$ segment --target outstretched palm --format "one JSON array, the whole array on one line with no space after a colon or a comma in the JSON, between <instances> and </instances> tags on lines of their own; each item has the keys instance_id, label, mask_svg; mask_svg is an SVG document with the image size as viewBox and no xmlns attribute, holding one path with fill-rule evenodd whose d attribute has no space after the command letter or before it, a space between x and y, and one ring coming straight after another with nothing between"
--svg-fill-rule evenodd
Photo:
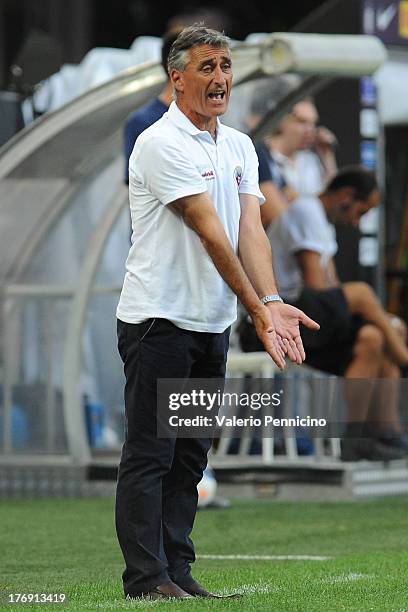
<instances>
[{"instance_id":1,"label":"outstretched palm","mask_svg":"<svg viewBox=\"0 0 408 612\"><path fill-rule=\"evenodd\" d=\"M262 309L262 312L252 318L259 338L263 344L265 349L271 356L280 369L285 368L285 355L294 363L301 364L305 358L305 353L300 334L299 326L302 324L313 330L318 331L320 326L302 311L292 306L278 302L275 302Z\"/></svg>"}]
</instances>

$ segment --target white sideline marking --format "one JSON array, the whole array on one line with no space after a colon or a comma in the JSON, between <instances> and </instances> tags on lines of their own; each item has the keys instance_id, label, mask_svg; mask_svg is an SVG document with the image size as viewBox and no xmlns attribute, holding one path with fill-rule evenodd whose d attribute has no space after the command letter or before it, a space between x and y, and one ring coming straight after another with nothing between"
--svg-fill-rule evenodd
<instances>
[{"instance_id":1,"label":"white sideline marking","mask_svg":"<svg viewBox=\"0 0 408 612\"><path fill-rule=\"evenodd\" d=\"M197 555L197 559L220 560L296 560L324 561L333 559L333 557L325 556L299 555Z\"/></svg>"},{"instance_id":2,"label":"white sideline marking","mask_svg":"<svg viewBox=\"0 0 408 612\"><path fill-rule=\"evenodd\" d=\"M281 588L270 584L260 584L241 584L235 589L223 589L219 594L227 595L235 592L248 595L253 594L263 594L268 593L279 592Z\"/></svg>"},{"instance_id":3,"label":"white sideline marking","mask_svg":"<svg viewBox=\"0 0 408 612\"><path fill-rule=\"evenodd\" d=\"M321 581L321 582L330 584L346 582L350 582L365 579L370 579L374 578L374 576L365 574L357 573L351 573L331 578L328 578Z\"/></svg>"}]
</instances>

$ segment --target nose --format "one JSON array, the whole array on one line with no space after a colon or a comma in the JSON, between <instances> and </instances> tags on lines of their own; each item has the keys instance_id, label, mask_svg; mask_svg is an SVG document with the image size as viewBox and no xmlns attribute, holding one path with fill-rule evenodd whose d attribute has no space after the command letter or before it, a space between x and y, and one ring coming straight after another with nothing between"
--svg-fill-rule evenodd
<instances>
[{"instance_id":1,"label":"nose","mask_svg":"<svg viewBox=\"0 0 408 612\"><path fill-rule=\"evenodd\" d=\"M218 65L215 67L214 74L214 81L218 84L224 84L225 82L225 76L223 71L222 70L220 65Z\"/></svg>"}]
</instances>

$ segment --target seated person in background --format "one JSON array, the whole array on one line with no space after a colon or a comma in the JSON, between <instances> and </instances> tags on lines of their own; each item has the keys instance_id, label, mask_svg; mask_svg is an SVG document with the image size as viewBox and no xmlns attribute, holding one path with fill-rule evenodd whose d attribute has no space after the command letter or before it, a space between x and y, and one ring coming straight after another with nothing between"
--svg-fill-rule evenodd
<instances>
[{"instance_id":1,"label":"seated person in background","mask_svg":"<svg viewBox=\"0 0 408 612\"><path fill-rule=\"evenodd\" d=\"M304 310L321 323L320 334L312 335L303 329L302 336L306 352L306 363L320 370L344 377L348 380L365 379L369 383L361 386L351 383L346 389L348 411L346 437L342 444L342 459L347 460L367 459L384 460L402 457L408 450L406 440L402 437L398 411L397 382L400 376L400 366L408 365L408 349L405 343L403 323L385 312L370 286L362 282L341 283L338 278L333 258L337 250L334 222L358 227L361 216L380 203L380 195L374 176L366 170L357 166L350 166L339 171L320 196L300 196L270 228L268 233L273 247L274 268L281 295L286 301ZM262 350L251 340L251 329L247 322L241 322L241 345L244 350ZM369 423L370 410L375 407L375 420L387 428L377 432ZM375 378L388 380L376 389ZM367 437L358 440L358 435Z\"/></svg>"},{"instance_id":2,"label":"seated person in background","mask_svg":"<svg viewBox=\"0 0 408 612\"><path fill-rule=\"evenodd\" d=\"M137 138L144 130L161 118L163 114L167 111L170 104L173 99L173 87L167 72L167 64L169 51L173 43L176 39L180 30L172 30L163 37L161 53L161 63L167 77L166 83L159 95L133 113L127 118L124 129L124 143L125 167L125 183L129 185L129 160Z\"/></svg>"},{"instance_id":3,"label":"seated person in background","mask_svg":"<svg viewBox=\"0 0 408 612\"><path fill-rule=\"evenodd\" d=\"M256 148L259 160L259 175L260 187L266 200L261 210L264 227L269 227L298 195L316 195L321 192L326 182L336 171L337 166L334 151L336 143L336 138L327 128L321 127L317 128L318 116L316 108L311 100L306 99L294 105L292 111L284 117L275 131L269 136Z\"/></svg>"}]
</instances>

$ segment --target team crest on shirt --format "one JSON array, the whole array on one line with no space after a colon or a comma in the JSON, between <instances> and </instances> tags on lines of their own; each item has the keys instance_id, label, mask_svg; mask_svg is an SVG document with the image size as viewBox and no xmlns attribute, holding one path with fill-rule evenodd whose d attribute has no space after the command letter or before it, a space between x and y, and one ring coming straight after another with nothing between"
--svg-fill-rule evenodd
<instances>
[{"instance_id":1,"label":"team crest on shirt","mask_svg":"<svg viewBox=\"0 0 408 612\"><path fill-rule=\"evenodd\" d=\"M242 167L238 166L236 166L234 170L234 178L236 182L238 187L239 187L242 179L242 176L243 172Z\"/></svg>"}]
</instances>

